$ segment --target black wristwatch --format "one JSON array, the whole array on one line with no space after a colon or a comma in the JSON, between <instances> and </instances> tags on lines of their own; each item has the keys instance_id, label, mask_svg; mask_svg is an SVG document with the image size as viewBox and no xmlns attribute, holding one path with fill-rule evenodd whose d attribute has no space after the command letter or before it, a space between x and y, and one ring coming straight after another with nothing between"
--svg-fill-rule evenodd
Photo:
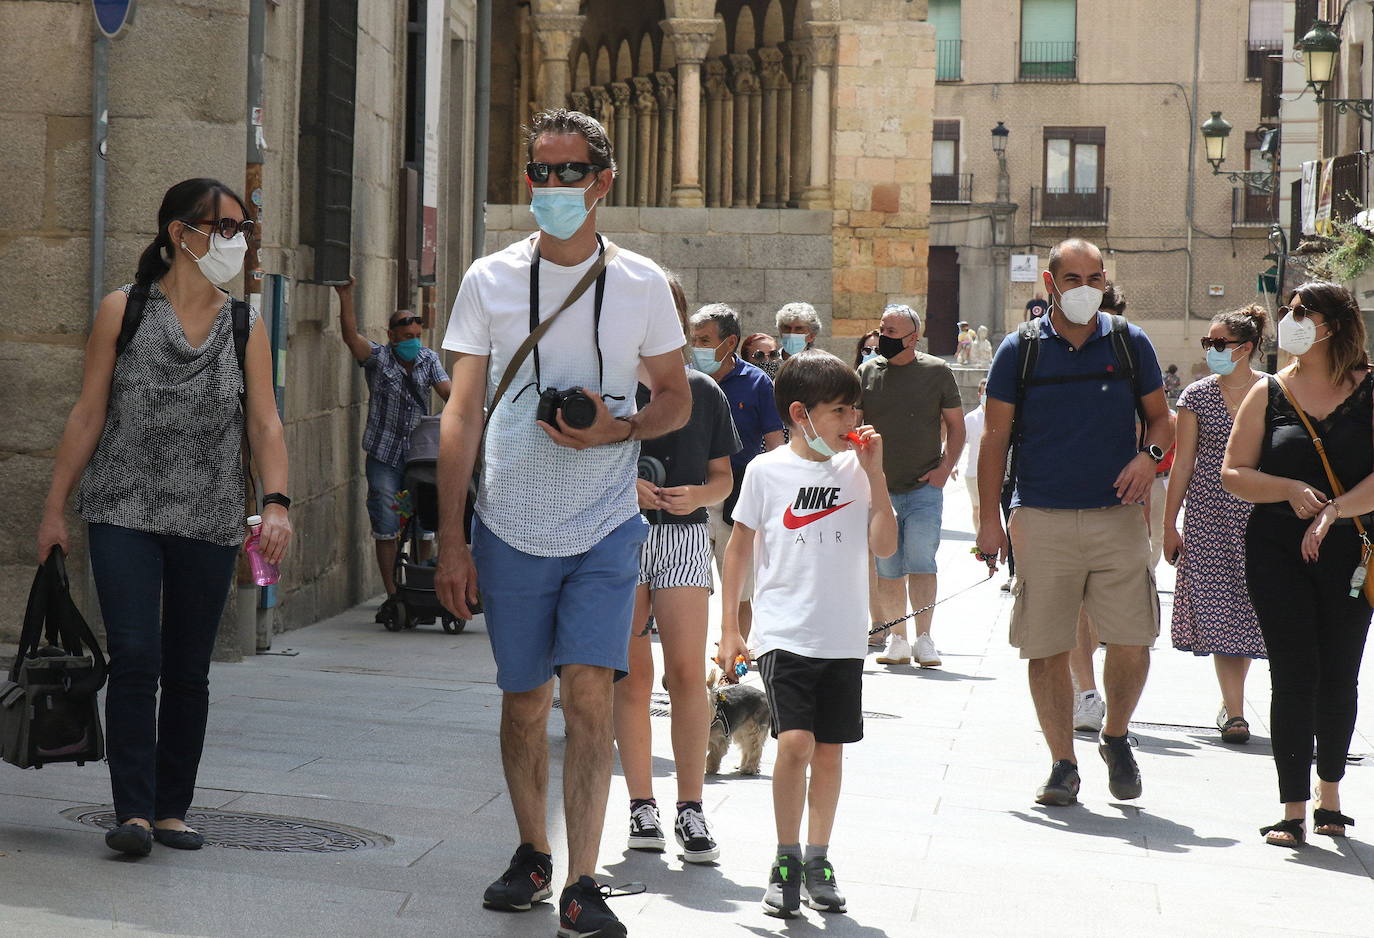
<instances>
[{"instance_id":1,"label":"black wristwatch","mask_svg":"<svg viewBox=\"0 0 1374 938\"><path fill-rule=\"evenodd\" d=\"M1164 450L1157 445L1152 444L1140 451L1147 454L1154 462L1157 465L1162 462L1165 456Z\"/></svg>"},{"instance_id":2,"label":"black wristwatch","mask_svg":"<svg viewBox=\"0 0 1374 938\"><path fill-rule=\"evenodd\" d=\"M263 496L262 501L263 507L274 504L279 505L285 509L289 510L291 503L291 499L283 493L277 492L272 492Z\"/></svg>"}]
</instances>

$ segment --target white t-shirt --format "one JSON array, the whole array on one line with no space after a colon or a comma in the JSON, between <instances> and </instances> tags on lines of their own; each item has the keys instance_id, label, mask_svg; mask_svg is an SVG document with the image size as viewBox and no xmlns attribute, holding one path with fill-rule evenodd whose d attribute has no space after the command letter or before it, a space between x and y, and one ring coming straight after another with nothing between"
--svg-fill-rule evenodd
<instances>
[{"instance_id":1,"label":"white t-shirt","mask_svg":"<svg viewBox=\"0 0 1374 938\"><path fill-rule=\"evenodd\" d=\"M512 547L535 556L560 557L582 554L638 511L635 487L639 443L603 445L579 451L557 445L534 423L540 388L535 387L535 355L528 355L488 425L476 511L487 528ZM604 401L614 416L633 415L640 359L677 350L686 343L665 275L654 261L622 248L607 270L599 333L604 365L604 386L599 386L594 319L595 283L560 316L538 344L541 386L564 390L574 386L621 397ZM442 345L445 349L488 357L487 406L510 359L530 332L530 290L533 240L527 238L474 262L464 276ZM564 267L540 259L538 308L541 322L555 312L597 257L595 253L578 266Z\"/></svg>"},{"instance_id":2,"label":"white t-shirt","mask_svg":"<svg viewBox=\"0 0 1374 938\"><path fill-rule=\"evenodd\" d=\"M962 463L961 470L966 477L972 479L977 477L977 466L985 418L985 408L981 405L972 411L966 414L964 418L966 433L966 441L962 455Z\"/></svg>"},{"instance_id":3,"label":"white t-shirt","mask_svg":"<svg viewBox=\"0 0 1374 938\"><path fill-rule=\"evenodd\" d=\"M866 627L868 620L868 526L871 496L869 482L853 452L840 453L826 461L805 460L785 445L755 457L747 466L733 520L755 530L752 644L756 655L778 649L813 658L864 658L867 652Z\"/></svg>"}]
</instances>

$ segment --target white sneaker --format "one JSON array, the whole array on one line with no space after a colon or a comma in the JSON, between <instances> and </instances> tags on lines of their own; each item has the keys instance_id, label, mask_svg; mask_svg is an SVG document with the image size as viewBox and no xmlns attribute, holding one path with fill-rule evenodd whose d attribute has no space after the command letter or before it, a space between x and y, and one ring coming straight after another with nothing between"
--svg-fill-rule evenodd
<instances>
[{"instance_id":1,"label":"white sneaker","mask_svg":"<svg viewBox=\"0 0 1374 938\"><path fill-rule=\"evenodd\" d=\"M918 634L915 647L915 656L918 664L922 667L929 668L940 667L942 662L932 637L928 634Z\"/></svg>"},{"instance_id":2,"label":"white sneaker","mask_svg":"<svg viewBox=\"0 0 1374 938\"><path fill-rule=\"evenodd\" d=\"M911 648L907 640L898 634L889 634L885 648L875 659L877 663L892 665L909 664L911 660Z\"/></svg>"},{"instance_id":3,"label":"white sneaker","mask_svg":"<svg viewBox=\"0 0 1374 938\"><path fill-rule=\"evenodd\" d=\"M1076 695L1073 717L1074 729L1082 731L1101 732L1104 722L1106 707L1105 702L1098 692L1094 690L1087 690Z\"/></svg>"}]
</instances>

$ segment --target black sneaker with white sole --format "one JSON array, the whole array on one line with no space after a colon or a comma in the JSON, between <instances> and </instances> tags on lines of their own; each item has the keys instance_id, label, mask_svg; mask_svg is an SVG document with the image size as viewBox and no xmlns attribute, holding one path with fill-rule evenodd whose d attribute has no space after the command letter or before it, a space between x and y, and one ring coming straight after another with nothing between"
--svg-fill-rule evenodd
<instances>
[{"instance_id":1,"label":"black sneaker with white sole","mask_svg":"<svg viewBox=\"0 0 1374 938\"><path fill-rule=\"evenodd\" d=\"M1059 760L1053 763L1049 779L1037 790L1035 801L1041 805L1052 806L1067 806L1076 802L1080 787L1080 777L1076 764L1068 760Z\"/></svg>"},{"instance_id":2,"label":"black sneaker with white sole","mask_svg":"<svg viewBox=\"0 0 1374 938\"><path fill-rule=\"evenodd\" d=\"M682 848L682 856L685 861L691 863L709 863L718 859L720 852L707 824L700 802L687 802L678 810L675 825L675 834L677 842Z\"/></svg>"},{"instance_id":3,"label":"black sneaker with white sole","mask_svg":"<svg viewBox=\"0 0 1374 938\"><path fill-rule=\"evenodd\" d=\"M627 935L626 927L607 906L605 899L645 892L645 885L641 883L632 883L616 887L600 885L589 876L584 875L573 884L564 889L559 900L560 926L556 933L559 938L620 938Z\"/></svg>"},{"instance_id":4,"label":"black sneaker with white sole","mask_svg":"<svg viewBox=\"0 0 1374 938\"><path fill-rule=\"evenodd\" d=\"M825 857L817 857L803 863L803 885L807 898L807 906L818 911L839 913L846 911L845 899L839 890L834 874L833 867Z\"/></svg>"},{"instance_id":5,"label":"black sneaker with white sole","mask_svg":"<svg viewBox=\"0 0 1374 938\"><path fill-rule=\"evenodd\" d=\"M632 799L631 803L629 835L627 845L629 849L661 852L665 850L666 838L661 826L657 805L653 799Z\"/></svg>"},{"instance_id":6,"label":"black sneaker with white sole","mask_svg":"<svg viewBox=\"0 0 1374 938\"><path fill-rule=\"evenodd\" d=\"M769 881L763 900L763 911L768 915L781 918L792 918L798 915L801 903L800 894L803 867L800 858L794 855L784 854L777 857L770 871Z\"/></svg>"},{"instance_id":7,"label":"black sneaker with white sole","mask_svg":"<svg viewBox=\"0 0 1374 938\"><path fill-rule=\"evenodd\" d=\"M534 903L546 900L552 896L552 861L550 855L536 851L530 843L523 843L517 849L506 872L486 889L483 898L483 907L506 911L528 911Z\"/></svg>"},{"instance_id":8,"label":"black sneaker with white sole","mask_svg":"<svg viewBox=\"0 0 1374 938\"><path fill-rule=\"evenodd\" d=\"M1141 796L1143 789L1140 773L1127 736L1112 737L1102 733L1099 754L1107 766L1109 775L1109 789L1114 798L1124 800L1131 800Z\"/></svg>"}]
</instances>

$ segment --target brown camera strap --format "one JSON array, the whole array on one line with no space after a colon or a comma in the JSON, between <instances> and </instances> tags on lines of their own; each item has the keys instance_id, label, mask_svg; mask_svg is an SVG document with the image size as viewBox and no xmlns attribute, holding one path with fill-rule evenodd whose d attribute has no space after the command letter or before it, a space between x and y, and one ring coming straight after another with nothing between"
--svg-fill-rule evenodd
<instances>
[{"instance_id":1,"label":"brown camera strap","mask_svg":"<svg viewBox=\"0 0 1374 938\"><path fill-rule=\"evenodd\" d=\"M1316 449L1333 492L1332 498L1342 495L1345 491L1333 470L1325 451L1324 445L1305 412L1280 376L1274 375L1274 379L1304 426ZM1366 554L1370 548L1365 529L1358 515L1352 515L1351 518L1361 540L1365 545Z\"/></svg>"}]
</instances>

